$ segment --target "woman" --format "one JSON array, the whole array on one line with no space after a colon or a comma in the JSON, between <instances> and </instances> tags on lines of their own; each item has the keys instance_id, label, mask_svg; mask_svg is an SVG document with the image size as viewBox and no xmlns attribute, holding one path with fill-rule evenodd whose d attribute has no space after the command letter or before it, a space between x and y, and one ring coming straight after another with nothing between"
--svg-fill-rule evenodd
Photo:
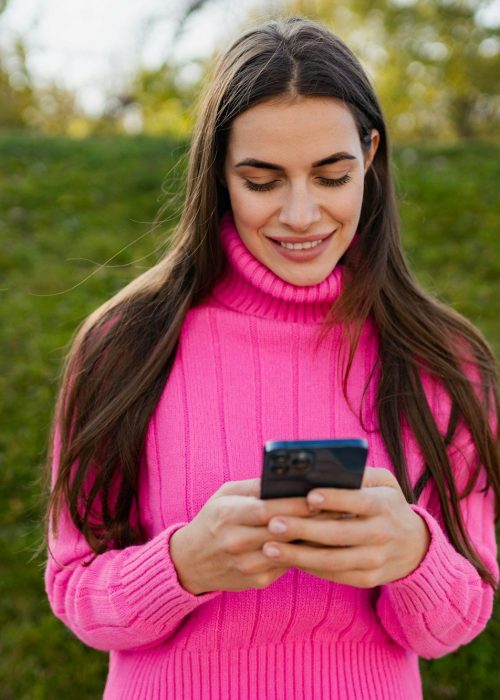
<instances>
[{"instance_id":1,"label":"woman","mask_svg":"<svg viewBox=\"0 0 500 700\"><path fill-rule=\"evenodd\" d=\"M240 36L221 58L203 100L192 143L184 209L168 255L90 316L78 333L68 358L55 417L52 496L48 518L50 551L45 584L54 613L87 645L111 652L105 698L421 698L418 657L440 657L476 637L489 619L498 575L494 534L494 501L500 494L495 442L498 408L493 357L485 341L468 322L421 291L408 270L401 249L384 120L375 94L357 60L340 40L314 22L296 18L267 23ZM260 499L259 482L265 440L361 437L369 441L369 462L361 490L313 489L306 498Z\"/></svg>"}]
</instances>

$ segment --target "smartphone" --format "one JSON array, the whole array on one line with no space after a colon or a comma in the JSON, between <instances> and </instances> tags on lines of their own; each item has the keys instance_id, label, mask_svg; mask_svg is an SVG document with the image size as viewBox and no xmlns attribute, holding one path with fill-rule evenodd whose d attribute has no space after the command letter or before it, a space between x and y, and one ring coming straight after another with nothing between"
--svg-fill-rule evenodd
<instances>
[{"instance_id":1,"label":"smartphone","mask_svg":"<svg viewBox=\"0 0 500 700\"><path fill-rule=\"evenodd\" d=\"M265 442L261 486L261 498L265 499L298 496L305 496L314 487L357 488L361 486L369 446L365 439L352 438L354 439L340 439L293 441L269 441Z\"/></svg>"}]
</instances>

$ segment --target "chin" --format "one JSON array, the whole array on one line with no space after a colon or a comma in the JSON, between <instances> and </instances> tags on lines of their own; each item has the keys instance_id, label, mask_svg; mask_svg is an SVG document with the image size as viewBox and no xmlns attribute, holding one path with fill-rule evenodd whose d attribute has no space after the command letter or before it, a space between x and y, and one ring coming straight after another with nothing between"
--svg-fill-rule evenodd
<instances>
[{"instance_id":1,"label":"chin","mask_svg":"<svg viewBox=\"0 0 500 700\"><path fill-rule=\"evenodd\" d=\"M301 273L292 274L294 273L276 271L276 274L285 281L298 286L311 286L319 284L323 281L332 273L334 268L322 273L313 274Z\"/></svg>"}]
</instances>

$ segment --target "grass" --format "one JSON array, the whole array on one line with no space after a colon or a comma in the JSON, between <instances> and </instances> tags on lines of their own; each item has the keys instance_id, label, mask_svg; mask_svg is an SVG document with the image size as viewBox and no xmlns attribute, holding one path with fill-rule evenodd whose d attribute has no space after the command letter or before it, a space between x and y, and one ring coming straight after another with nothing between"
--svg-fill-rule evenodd
<instances>
[{"instance_id":1,"label":"grass","mask_svg":"<svg viewBox=\"0 0 500 700\"><path fill-rule=\"evenodd\" d=\"M0 255L1 323L0 362L7 371L0 374L0 474L0 628L0 694L3 700L41 700L65 696L80 700L101 696L107 669L107 655L84 647L51 613L43 588L43 558L34 555L41 538L42 491L40 478L60 367L71 336L79 322L113 293L157 259L165 239L166 224L153 234L147 232L166 190L176 192L179 182L171 169L184 151L183 146L157 137L105 137L79 141L10 133L0 134ZM471 143L453 146L410 145L395 150L396 173L406 253L421 283L470 319L481 329L498 355L500 338L496 312L500 276L497 239L500 228L500 212L494 207L500 173L500 146L486 143ZM497 667L496 654L500 640L500 615L498 607L486 631L470 645L442 659L421 664L427 699L452 698L475 700L495 696ZM168 213L175 220L173 204Z\"/></svg>"}]
</instances>

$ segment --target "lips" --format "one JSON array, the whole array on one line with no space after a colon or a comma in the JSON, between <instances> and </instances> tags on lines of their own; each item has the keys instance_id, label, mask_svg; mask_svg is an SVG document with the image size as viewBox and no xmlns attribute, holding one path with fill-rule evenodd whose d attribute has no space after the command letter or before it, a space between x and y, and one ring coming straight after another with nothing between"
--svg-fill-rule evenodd
<instances>
[{"instance_id":1,"label":"lips","mask_svg":"<svg viewBox=\"0 0 500 700\"><path fill-rule=\"evenodd\" d=\"M322 241L331 236L334 232L328 232L330 233L306 236L298 238L296 237L283 237L279 238L273 237L267 237L277 243L285 242L283 243L302 243L309 242Z\"/></svg>"}]
</instances>

